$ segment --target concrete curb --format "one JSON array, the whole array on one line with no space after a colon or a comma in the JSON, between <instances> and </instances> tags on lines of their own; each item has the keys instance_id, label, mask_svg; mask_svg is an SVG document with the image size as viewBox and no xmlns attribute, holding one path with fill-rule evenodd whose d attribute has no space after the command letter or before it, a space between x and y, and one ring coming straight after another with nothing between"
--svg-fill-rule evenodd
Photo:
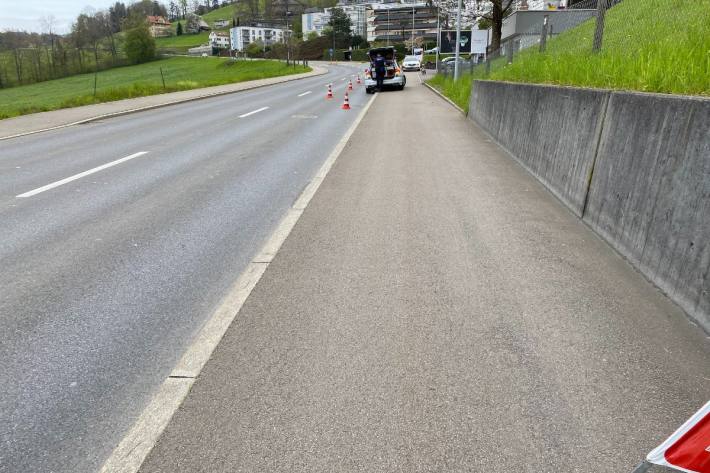
<instances>
[{"instance_id":1,"label":"concrete curb","mask_svg":"<svg viewBox=\"0 0 710 473\"><path fill-rule=\"evenodd\" d=\"M423 86L424 84L428 89L432 91L441 98L447 102L457 110L465 116L467 115L465 111L444 95L434 87L425 82L423 82Z\"/></svg>"},{"instance_id":2,"label":"concrete curb","mask_svg":"<svg viewBox=\"0 0 710 473\"><path fill-rule=\"evenodd\" d=\"M328 70L326 67L313 65L311 72L304 73L275 79L283 79L266 84L248 84L250 81L234 84L247 84L246 87L235 90L224 91L208 93L194 97L190 97L142 107L102 114L60 125L15 134L4 137L0 137L0 141L21 137L87 123L103 119L115 117L169 106L189 102L256 89L307 78L314 77L326 74Z\"/></svg>"}]
</instances>

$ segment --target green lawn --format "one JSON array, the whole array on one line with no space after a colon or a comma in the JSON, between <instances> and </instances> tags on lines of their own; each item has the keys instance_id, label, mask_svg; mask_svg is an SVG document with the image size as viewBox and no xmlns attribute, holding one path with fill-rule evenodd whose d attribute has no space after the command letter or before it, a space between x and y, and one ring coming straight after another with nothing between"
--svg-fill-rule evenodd
<instances>
[{"instance_id":1,"label":"green lawn","mask_svg":"<svg viewBox=\"0 0 710 473\"><path fill-rule=\"evenodd\" d=\"M490 75L486 76L482 68L475 72L473 78L465 76L458 85L441 76L429 81L466 110L471 87L472 79L485 78L504 81L538 83L691 95L710 95L710 0L626 0L607 11L602 51L596 54L590 50L596 21L590 20L550 40L546 52L540 53L536 46L522 51L509 66L504 57L493 62Z\"/></svg>"},{"instance_id":2,"label":"green lawn","mask_svg":"<svg viewBox=\"0 0 710 473\"><path fill-rule=\"evenodd\" d=\"M211 57L203 58L174 57L134 66L121 67L99 72L97 76L97 95L93 96L94 74L85 74L29 85L0 90L0 119L24 114L129 98L162 93L286 75L311 70L302 66L288 67L283 63L275 61L234 61ZM165 78L165 88L163 88L160 71L161 67Z\"/></svg>"},{"instance_id":3,"label":"green lawn","mask_svg":"<svg viewBox=\"0 0 710 473\"><path fill-rule=\"evenodd\" d=\"M204 20L212 27L214 21L220 19L225 19L231 21L235 13L235 8L238 4L229 4L227 5L209 12L202 16L203 20Z\"/></svg>"},{"instance_id":4,"label":"green lawn","mask_svg":"<svg viewBox=\"0 0 710 473\"><path fill-rule=\"evenodd\" d=\"M198 34L185 34L178 36L156 38L156 47L162 51L171 51L175 53L186 53L188 49L205 44L209 42L209 32L202 32Z\"/></svg>"},{"instance_id":5,"label":"green lawn","mask_svg":"<svg viewBox=\"0 0 710 473\"><path fill-rule=\"evenodd\" d=\"M176 35L178 21L173 21L171 25L174 36L168 37L156 38L156 44L157 48L164 52L170 52L178 54L185 54L188 49L208 43L209 32L202 32L198 34L184 34L180 36ZM213 27L213 21L220 19L225 19L230 21L230 27L214 29L216 31L228 32L231 26L231 22L236 10L237 4L229 4L229 5L216 9L202 16L202 19L208 23L211 28ZM179 20L185 30L186 25L186 20Z\"/></svg>"}]
</instances>

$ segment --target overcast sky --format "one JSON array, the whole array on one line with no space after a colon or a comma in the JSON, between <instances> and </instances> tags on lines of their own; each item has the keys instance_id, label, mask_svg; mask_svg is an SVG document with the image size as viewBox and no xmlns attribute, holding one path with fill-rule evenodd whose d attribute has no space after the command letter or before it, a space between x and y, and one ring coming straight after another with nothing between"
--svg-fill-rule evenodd
<instances>
[{"instance_id":1,"label":"overcast sky","mask_svg":"<svg viewBox=\"0 0 710 473\"><path fill-rule=\"evenodd\" d=\"M56 29L59 34L68 32L71 24L79 14L88 6L98 10L107 8L115 2L115 0L0 0L0 30L18 29L41 32L40 19L45 16L52 15L56 18Z\"/></svg>"}]
</instances>

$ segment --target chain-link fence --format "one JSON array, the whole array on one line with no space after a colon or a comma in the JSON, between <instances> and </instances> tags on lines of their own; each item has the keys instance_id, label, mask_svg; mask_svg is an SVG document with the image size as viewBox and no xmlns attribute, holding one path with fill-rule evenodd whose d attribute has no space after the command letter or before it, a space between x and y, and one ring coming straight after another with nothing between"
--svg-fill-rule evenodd
<instances>
[{"instance_id":1,"label":"chain-link fence","mask_svg":"<svg viewBox=\"0 0 710 473\"><path fill-rule=\"evenodd\" d=\"M545 0L527 2L527 9L516 9L505 21L503 28L501 40L498 46L490 45L485 61L479 61L475 58L462 58L459 63L459 70L464 73L471 73L479 68L484 68L486 72L490 72L492 66L498 69L501 65L513 63L518 53L528 48L537 47L541 51L545 51L549 43L562 33L586 22L595 22L601 14L600 31L588 42L587 47L591 50L598 46L603 40L603 20L607 10L622 0L581 0L571 4L568 8L559 10L544 10ZM452 74L454 69L454 61L449 61L441 64L441 71L446 75Z\"/></svg>"},{"instance_id":2,"label":"chain-link fence","mask_svg":"<svg viewBox=\"0 0 710 473\"><path fill-rule=\"evenodd\" d=\"M462 77L480 78L639 90L657 92L710 95L710 0L582 0L570 2L567 8L554 10L532 8L534 2L527 0L528 9L517 9L505 19L499 46L492 41L484 61L477 57L460 59L459 70ZM447 77L453 76L455 60L449 58L447 63L440 64L439 71Z\"/></svg>"}]
</instances>

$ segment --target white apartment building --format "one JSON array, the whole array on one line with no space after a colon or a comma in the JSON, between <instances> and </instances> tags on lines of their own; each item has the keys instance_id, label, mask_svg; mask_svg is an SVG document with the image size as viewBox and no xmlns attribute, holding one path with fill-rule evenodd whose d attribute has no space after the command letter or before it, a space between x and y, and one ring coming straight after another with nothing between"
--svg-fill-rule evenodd
<instances>
[{"instance_id":1,"label":"white apartment building","mask_svg":"<svg viewBox=\"0 0 710 473\"><path fill-rule=\"evenodd\" d=\"M323 32L323 28L327 26L330 19L330 13L321 12L302 13L302 30L304 38L307 38L308 34L314 32L321 36Z\"/></svg>"},{"instance_id":2,"label":"white apartment building","mask_svg":"<svg viewBox=\"0 0 710 473\"><path fill-rule=\"evenodd\" d=\"M232 50L240 51L244 51L249 44L253 42L260 41L265 46L269 46L275 43L283 42L285 30L277 28L258 27L250 26L238 26L230 29L230 42Z\"/></svg>"},{"instance_id":3,"label":"white apartment building","mask_svg":"<svg viewBox=\"0 0 710 473\"><path fill-rule=\"evenodd\" d=\"M209 44L214 47L222 49L226 49L230 48L230 43L231 43L229 34L222 32L218 32L212 31L209 35Z\"/></svg>"},{"instance_id":4,"label":"white apartment building","mask_svg":"<svg viewBox=\"0 0 710 473\"><path fill-rule=\"evenodd\" d=\"M350 19L351 23L351 31L353 35L358 35L364 38L367 33L367 18L366 11L368 4L353 4L351 5L341 5L331 8L327 8L322 12L302 13L302 30L305 38L311 32L315 32L320 36L323 32L323 28L328 26L333 8L338 8L344 11Z\"/></svg>"}]
</instances>

